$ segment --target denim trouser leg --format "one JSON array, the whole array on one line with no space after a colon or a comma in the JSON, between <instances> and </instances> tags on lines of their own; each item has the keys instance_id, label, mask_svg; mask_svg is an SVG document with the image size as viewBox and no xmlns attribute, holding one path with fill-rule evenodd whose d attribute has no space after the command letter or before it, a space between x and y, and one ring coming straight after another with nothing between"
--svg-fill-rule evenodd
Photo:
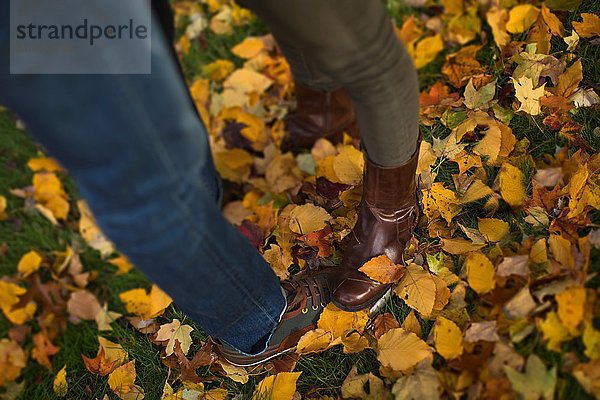
<instances>
[{"instance_id":1,"label":"denim trouser leg","mask_svg":"<svg viewBox=\"0 0 600 400\"><path fill-rule=\"evenodd\" d=\"M285 305L278 279L258 252L223 218L218 203L218 177L213 166L205 129L197 115L159 29L154 29L152 47L152 75L8 75L8 1L0 0L0 103L10 107L24 119L30 132L68 169L94 213L101 228L141 271L168 293L182 310L209 333L244 351L249 351L253 344L272 331ZM149 7L149 2L134 2L141 7ZM119 54L105 54L110 58Z\"/></svg>"}]
</instances>

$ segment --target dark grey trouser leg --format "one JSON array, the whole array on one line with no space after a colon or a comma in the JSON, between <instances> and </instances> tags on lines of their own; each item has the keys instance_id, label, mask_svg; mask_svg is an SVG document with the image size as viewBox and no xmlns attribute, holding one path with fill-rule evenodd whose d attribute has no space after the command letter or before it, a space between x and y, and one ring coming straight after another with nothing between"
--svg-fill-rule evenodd
<instances>
[{"instance_id":1,"label":"dark grey trouser leg","mask_svg":"<svg viewBox=\"0 0 600 400\"><path fill-rule=\"evenodd\" d=\"M291 66L294 76L301 82L316 89L327 90L343 86L349 93L355 105L363 144L371 160L380 165L393 166L405 163L415 151L418 134L419 91L416 70L406 50L394 33L391 21L381 1L377 0L243 0L241 4L251 9L264 20L282 46Z\"/></svg>"}]
</instances>

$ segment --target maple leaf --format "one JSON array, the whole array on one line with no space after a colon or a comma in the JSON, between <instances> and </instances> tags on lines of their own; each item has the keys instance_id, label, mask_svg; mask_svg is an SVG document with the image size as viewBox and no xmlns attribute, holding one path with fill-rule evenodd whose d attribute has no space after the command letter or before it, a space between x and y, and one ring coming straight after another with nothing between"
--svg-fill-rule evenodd
<instances>
[{"instance_id":1,"label":"maple leaf","mask_svg":"<svg viewBox=\"0 0 600 400\"><path fill-rule=\"evenodd\" d=\"M21 372L26 365L27 359L27 355L16 341L4 338L0 340L0 386L3 386L7 383L16 380L21 374Z\"/></svg>"},{"instance_id":2,"label":"maple leaf","mask_svg":"<svg viewBox=\"0 0 600 400\"><path fill-rule=\"evenodd\" d=\"M44 366L51 370L52 366L49 357L55 355L59 351L58 347L54 346L48 337L44 332L39 332L33 336L34 347L31 354L32 358L36 360L39 364Z\"/></svg>"},{"instance_id":3,"label":"maple leaf","mask_svg":"<svg viewBox=\"0 0 600 400\"><path fill-rule=\"evenodd\" d=\"M511 383L514 390L521 395L524 400L538 400L541 398L548 400L553 399L557 372L555 367L548 371L537 355L533 354L527 360L525 368L525 373L520 373L510 366L504 366L504 370Z\"/></svg>"},{"instance_id":4,"label":"maple leaf","mask_svg":"<svg viewBox=\"0 0 600 400\"><path fill-rule=\"evenodd\" d=\"M572 287L556 295L556 300L558 307L557 314L563 324L570 334L574 334L578 333L578 327L583 320L585 308L586 296L586 290L582 287Z\"/></svg>"},{"instance_id":5,"label":"maple leaf","mask_svg":"<svg viewBox=\"0 0 600 400\"><path fill-rule=\"evenodd\" d=\"M126 309L130 313L138 315L146 320L157 317L157 316L162 314L167 307L172 303L172 299L157 286L153 284L149 294L143 289L133 289L122 293L118 296L125 305Z\"/></svg>"},{"instance_id":6,"label":"maple leaf","mask_svg":"<svg viewBox=\"0 0 600 400\"><path fill-rule=\"evenodd\" d=\"M377 357L383 366L396 371L405 372L416 365L423 360L432 360L432 349L412 332L408 332L401 328L396 328L390 330L381 336L378 341L377 352Z\"/></svg>"},{"instance_id":7,"label":"maple leaf","mask_svg":"<svg viewBox=\"0 0 600 400\"><path fill-rule=\"evenodd\" d=\"M156 335L156 341L168 341L166 348L166 356L173 354L176 340L178 342L184 355L187 355L192 342L190 334L193 329L190 325L182 325L178 319L174 319L171 323L165 324L161 326Z\"/></svg>"},{"instance_id":8,"label":"maple leaf","mask_svg":"<svg viewBox=\"0 0 600 400\"><path fill-rule=\"evenodd\" d=\"M541 86L535 89L533 81L527 77L523 76L516 80L511 78L516 91L515 96L522 103L517 111L523 111L531 115L538 115L541 113L540 98L544 95L545 87L545 83Z\"/></svg>"},{"instance_id":9,"label":"maple leaf","mask_svg":"<svg viewBox=\"0 0 600 400\"><path fill-rule=\"evenodd\" d=\"M582 13L581 16L583 20L582 22L574 21L572 23L573 27L577 32L580 37L588 38L598 36L600 35L600 18L598 15L590 13Z\"/></svg>"},{"instance_id":10,"label":"maple leaf","mask_svg":"<svg viewBox=\"0 0 600 400\"><path fill-rule=\"evenodd\" d=\"M135 400L139 400L143 399L143 390L135 384L136 375L135 366L135 360L133 360L119 367L110 373L108 380L109 387L120 399ZM131 393L128 397L127 395Z\"/></svg>"}]
</instances>

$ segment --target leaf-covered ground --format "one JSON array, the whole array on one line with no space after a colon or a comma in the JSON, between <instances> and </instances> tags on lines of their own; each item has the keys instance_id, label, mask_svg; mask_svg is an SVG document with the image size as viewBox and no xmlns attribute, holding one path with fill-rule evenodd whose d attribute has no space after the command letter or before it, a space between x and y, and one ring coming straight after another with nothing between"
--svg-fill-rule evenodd
<instances>
[{"instance_id":1,"label":"leaf-covered ground","mask_svg":"<svg viewBox=\"0 0 600 400\"><path fill-rule=\"evenodd\" d=\"M99 231L66 172L28 138L20 121L6 109L0 115L0 399L221 399L225 398L386 399L484 398L497 399L589 399L600 394L600 326L598 294L600 262L600 156L600 119L598 112L600 21L595 1L557 0L542 2L443 0L388 0L388 7L420 73L421 128L424 136L418 171L424 213L406 255L407 265L395 265L384 257L374 258L361 268L376 280L396 283L394 297L372 323L363 312L347 314L329 305L314 331L305 334L296 354L247 371L227 364L213 353L201 328L179 311L166 294L142 277ZM363 161L356 144L349 139L338 145L323 141L301 154L280 153L284 115L294 108L292 79L287 64L261 22L228 0L176 1L177 50L194 101L208 129L217 170L228 183L224 214L257 248L282 279L306 269L338 264L356 216L355 208L360 198Z\"/></svg>"}]
</instances>

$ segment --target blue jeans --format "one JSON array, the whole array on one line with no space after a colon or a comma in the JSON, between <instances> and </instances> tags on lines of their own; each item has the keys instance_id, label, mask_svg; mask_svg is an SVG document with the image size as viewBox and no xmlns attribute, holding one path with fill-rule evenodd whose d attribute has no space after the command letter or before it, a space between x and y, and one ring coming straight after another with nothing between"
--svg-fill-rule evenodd
<instances>
[{"instance_id":1,"label":"blue jeans","mask_svg":"<svg viewBox=\"0 0 600 400\"><path fill-rule=\"evenodd\" d=\"M179 308L204 328L206 332L246 352L262 338L272 332L286 303L278 279L264 259L222 215L219 205L220 182L213 165L205 129L193 106L164 36L153 20L152 55L152 73L148 75L9 75L8 0L0 0L0 103L9 107L24 120L30 133L68 169L91 208L101 229L135 264L143 273L171 296ZM139 7L149 7L149 2L135 1ZM120 54L106 54L106 58L117 58Z\"/></svg>"}]
</instances>

